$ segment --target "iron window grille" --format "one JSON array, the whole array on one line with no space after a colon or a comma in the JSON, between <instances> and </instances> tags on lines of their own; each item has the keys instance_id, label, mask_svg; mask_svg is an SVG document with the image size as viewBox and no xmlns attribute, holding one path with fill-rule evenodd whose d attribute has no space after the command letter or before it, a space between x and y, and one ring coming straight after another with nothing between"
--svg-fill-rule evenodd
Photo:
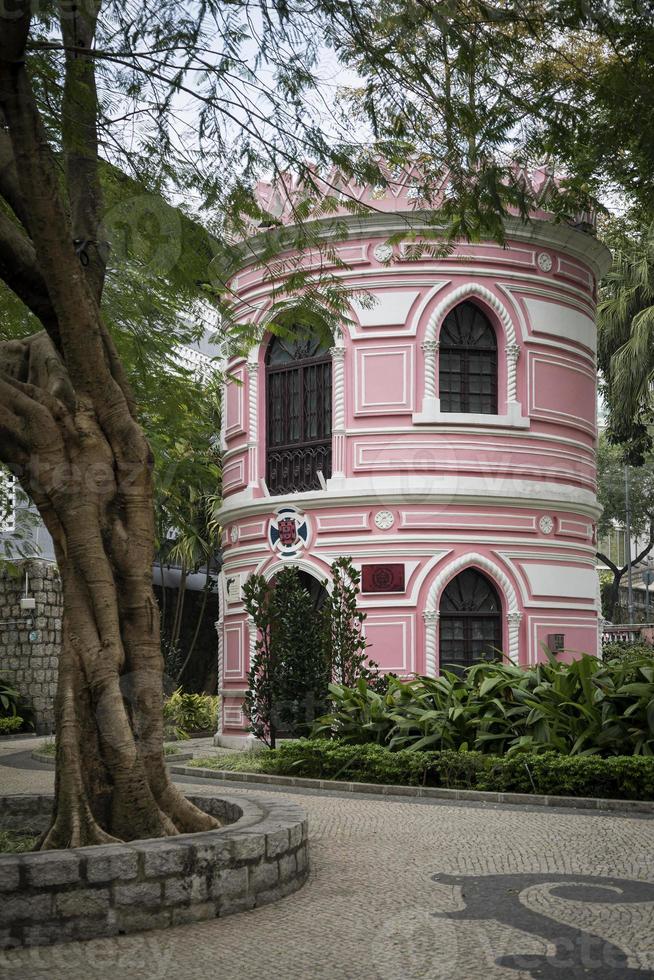
<instances>
[{"instance_id":1,"label":"iron window grille","mask_svg":"<svg viewBox=\"0 0 654 980\"><path fill-rule=\"evenodd\" d=\"M444 320L439 337L439 391L441 412L486 414L498 414L497 380L497 340L495 332L487 317L474 303L464 302L455 307Z\"/></svg>"},{"instance_id":2,"label":"iron window grille","mask_svg":"<svg viewBox=\"0 0 654 980\"><path fill-rule=\"evenodd\" d=\"M471 568L463 571L450 582L443 593L440 606L439 628L441 669L451 670L461 674L465 668L483 660L493 660L499 658L502 642L501 619L501 603L497 590L489 579L476 569Z\"/></svg>"},{"instance_id":3,"label":"iron window grille","mask_svg":"<svg viewBox=\"0 0 654 980\"><path fill-rule=\"evenodd\" d=\"M269 491L273 495L321 488L319 472L327 479L331 476L332 456L332 363L328 348L315 337L290 340L277 337L272 340L266 355L267 414L267 439L266 478Z\"/></svg>"}]
</instances>

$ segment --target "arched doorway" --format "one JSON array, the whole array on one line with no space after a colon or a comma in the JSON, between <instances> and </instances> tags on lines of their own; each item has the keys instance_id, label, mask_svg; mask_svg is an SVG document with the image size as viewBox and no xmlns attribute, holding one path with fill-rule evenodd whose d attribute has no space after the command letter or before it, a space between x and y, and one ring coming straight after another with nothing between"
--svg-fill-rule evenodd
<instances>
[{"instance_id":1,"label":"arched doorway","mask_svg":"<svg viewBox=\"0 0 654 980\"><path fill-rule=\"evenodd\" d=\"M498 398L497 337L490 321L476 304L466 301L453 308L443 322L439 338L439 391L441 411L455 413L498 414Z\"/></svg>"},{"instance_id":2,"label":"arched doorway","mask_svg":"<svg viewBox=\"0 0 654 980\"><path fill-rule=\"evenodd\" d=\"M316 612L321 610L327 598L327 590L320 580L304 570L298 569L298 576L302 586L308 593L312 601L313 607Z\"/></svg>"},{"instance_id":3,"label":"arched doorway","mask_svg":"<svg viewBox=\"0 0 654 980\"><path fill-rule=\"evenodd\" d=\"M497 589L488 577L474 567L465 569L452 579L442 593L440 605L439 631L440 645L439 654L440 668L459 672L479 661L497 659L500 655L502 640L501 617L502 605Z\"/></svg>"},{"instance_id":4,"label":"arched doorway","mask_svg":"<svg viewBox=\"0 0 654 980\"><path fill-rule=\"evenodd\" d=\"M332 384L332 362L328 347L318 337L304 337L293 339L273 337L266 354L267 459L266 472L267 487L273 495L321 488L319 472L327 479L331 476L332 442L331 438Z\"/></svg>"}]
</instances>

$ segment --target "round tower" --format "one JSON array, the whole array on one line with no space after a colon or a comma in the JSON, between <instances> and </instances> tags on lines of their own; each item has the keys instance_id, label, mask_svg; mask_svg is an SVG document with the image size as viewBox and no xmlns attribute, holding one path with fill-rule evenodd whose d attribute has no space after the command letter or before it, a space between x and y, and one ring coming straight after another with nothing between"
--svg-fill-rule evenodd
<instances>
[{"instance_id":1,"label":"round tower","mask_svg":"<svg viewBox=\"0 0 654 980\"><path fill-rule=\"evenodd\" d=\"M463 667L499 649L519 665L536 662L545 644L569 657L598 651L599 601L595 567L596 475L596 287L608 267L610 254L588 231L588 223L555 224L545 211L536 211L528 224L514 217L506 221L506 242L459 243L447 256L415 255L415 241L390 245L406 228L421 229L415 189L410 173L403 184L390 189L351 187L347 192L376 209L363 216L346 213L317 219L312 230L346 266L333 269L354 290L366 290L375 304L352 302L351 325L334 324L333 344L305 338L292 344L267 332L273 290L257 260L257 235L248 242L247 258L230 285L248 322L255 308L262 339L247 357L229 360L223 412L223 564L218 630L222 744L239 744L247 734L242 706L250 657L256 638L242 603L241 586L253 571L270 579L288 562L297 565L310 582L328 580L331 561L348 554L362 573L361 607L371 656L385 671L436 676L442 663ZM272 211L275 191L263 184L258 190ZM538 171L530 176L536 190L551 178ZM308 251L304 267L327 260Z\"/></svg>"}]
</instances>

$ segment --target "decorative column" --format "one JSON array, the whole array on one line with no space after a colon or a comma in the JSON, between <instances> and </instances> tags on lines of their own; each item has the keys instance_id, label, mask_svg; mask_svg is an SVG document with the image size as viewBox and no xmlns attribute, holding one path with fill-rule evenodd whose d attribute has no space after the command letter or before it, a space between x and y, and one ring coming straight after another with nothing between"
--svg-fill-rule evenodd
<instances>
[{"instance_id":1,"label":"decorative column","mask_svg":"<svg viewBox=\"0 0 654 980\"><path fill-rule=\"evenodd\" d=\"M507 402L509 405L517 402L517 363L520 353L520 346L517 344L509 344L506 349L507 375Z\"/></svg>"},{"instance_id":2,"label":"decorative column","mask_svg":"<svg viewBox=\"0 0 654 980\"><path fill-rule=\"evenodd\" d=\"M439 347L439 342L434 340L427 340L422 343L421 348L423 352L424 382L423 413L435 413L440 411L440 400L437 396L437 354Z\"/></svg>"},{"instance_id":3,"label":"decorative column","mask_svg":"<svg viewBox=\"0 0 654 980\"><path fill-rule=\"evenodd\" d=\"M346 425L345 412L345 376L344 368L345 350L344 346L334 346L329 350L332 358L333 409L332 432L332 479L344 480L345 476L345 429Z\"/></svg>"},{"instance_id":4,"label":"decorative column","mask_svg":"<svg viewBox=\"0 0 654 980\"><path fill-rule=\"evenodd\" d=\"M248 463L249 487L258 487L258 379L259 363L252 361L247 361L248 381L248 404L249 408L248 427Z\"/></svg>"},{"instance_id":5,"label":"decorative column","mask_svg":"<svg viewBox=\"0 0 654 980\"><path fill-rule=\"evenodd\" d=\"M437 638L439 615L439 611L435 610L427 610L423 612L423 618L425 625L425 672L428 677L436 677L437 652Z\"/></svg>"},{"instance_id":6,"label":"decorative column","mask_svg":"<svg viewBox=\"0 0 654 980\"><path fill-rule=\"evenodd\" d=\"M256 652L257 630L253 616L247 616L248 634L248 655L249 659L248 668L248 672L251 668Z\"/></svg>"},{"instance_id":7,"label":"decorative column","mask_svg":"<svg viewBox=\"0 0 654 980\"><path fill-rule=\"evenodd\" d=\"M227 449L226 427L227 425L227 382L224 373L226 370L226 362L222 364L223 378L221 385L221 408L220 431L220 448L224 453Z\"/></svg>"},{"instance_id":8,"label":"decorative column","mask_svg":"<svg viewBox=\"0 0 654 980\"><path fill-rule=\"evenodd\" d=\"M518 665L519 661L519 631L522 618L522 613L516 611L507 613L508 631L509 640L508 647L508 654L511 660Z\"/></svg>"},{"instance_id":9,"label":"decorative column","mask_svg":"<svg viewBox=\"0 0 654 980\"><path fill-rule=\"evenodd\" d=\"M219 692L223 689L223 661L224 639L224 624L222 608L224 600L224 589L221 599L221 609L219 618L214 624L217 634L217 688ZM224 728L223 722L224 700L225 699L221 698L218 714L218 729L215 735L215 740L222 735Z\"/></svg>"}]
</instances>

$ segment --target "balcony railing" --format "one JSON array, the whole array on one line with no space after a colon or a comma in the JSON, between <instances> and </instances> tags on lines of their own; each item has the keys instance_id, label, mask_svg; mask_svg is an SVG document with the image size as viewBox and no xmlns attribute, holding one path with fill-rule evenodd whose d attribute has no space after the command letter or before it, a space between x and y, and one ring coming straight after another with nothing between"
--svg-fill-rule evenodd
<instances>
[{"instance_id":1,"label":"balcony railing","mask_svg":"<svg viewBox=\"0 0 654 980\"><path fill-rule=\"evenodd\" d=\"M267 484L270 494L275 495L321 489L321 483L318 475L320 471L326 480L331 476L331 465L332 447L331 440L308 446L269 450L267 454Z\"/></svg>"}]
</instances>

